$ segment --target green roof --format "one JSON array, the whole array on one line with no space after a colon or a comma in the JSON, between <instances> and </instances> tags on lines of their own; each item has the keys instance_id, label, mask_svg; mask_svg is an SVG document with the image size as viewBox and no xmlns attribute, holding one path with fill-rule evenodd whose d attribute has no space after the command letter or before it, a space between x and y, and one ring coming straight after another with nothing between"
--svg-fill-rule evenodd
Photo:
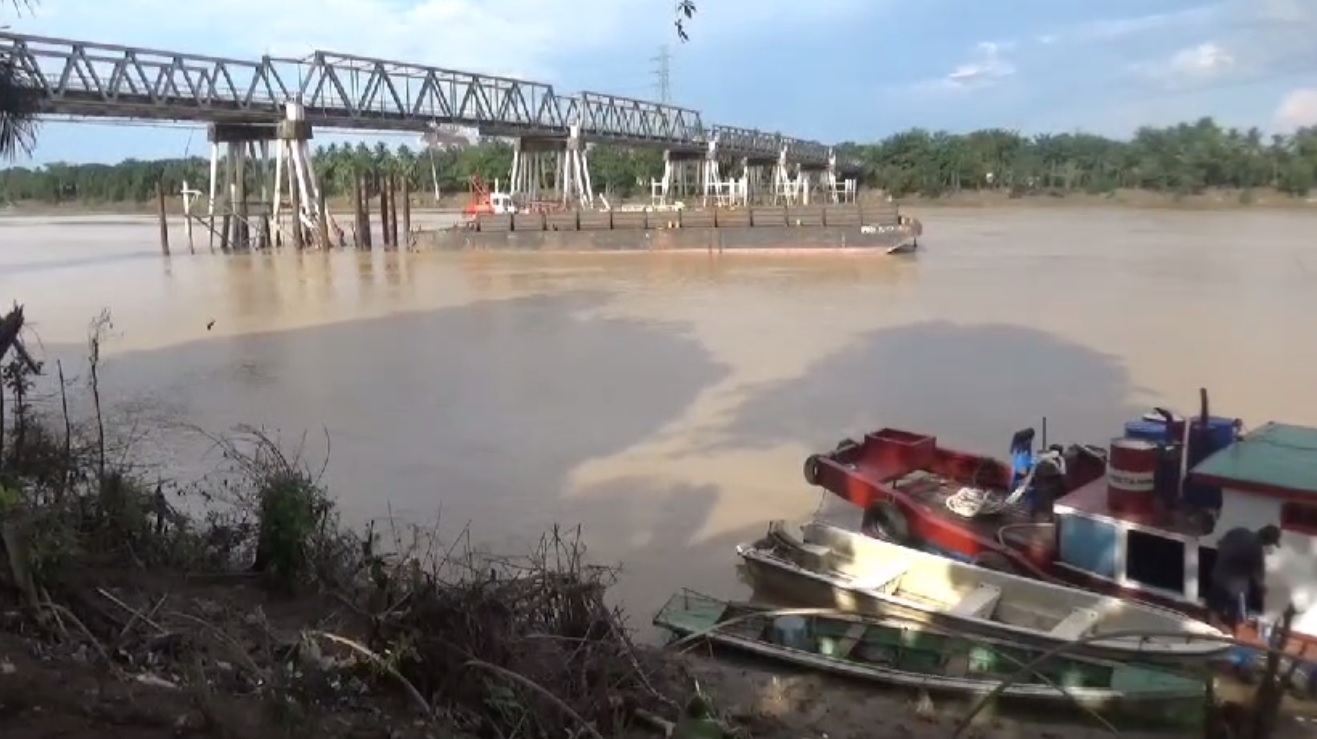
<instances>
[{"instance_id":1,"label":"green roof","mask_svg":"<svg viewBox=\"0 0 1317 739\"><path fill-rule=\"evenodd\" d=\"M1295 492L1317 494L1317 428L1271 422L1253 430L1231 445L1215 453L1193 468L1193 473L1217 478L1224 482L1237 482Z\"/></svg>"}]
</instances>

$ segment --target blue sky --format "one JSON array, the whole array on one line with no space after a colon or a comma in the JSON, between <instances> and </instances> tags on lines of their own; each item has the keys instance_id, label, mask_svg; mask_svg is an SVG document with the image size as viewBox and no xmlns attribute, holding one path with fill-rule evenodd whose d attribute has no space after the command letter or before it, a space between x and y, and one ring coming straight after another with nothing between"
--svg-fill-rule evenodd
<instances>
[{"instance_id":1,"label":"blue sky","mask_svg":"<svg viewBox=\"0 0 1317 739\"><path fill-rule=\"evenodd\" d=\"M480 72L508 74L554 84L557 91L597 90L638 97L656 97L653 61L662 43L671 44L674 102L701 110L705 122L760 128L823 141L870 140L913 126L958 131L999 125L1029 131L1081 130L1124 136L1141 124L1162 124L1211 114L1228 124L1279 131L1317 119L1317 0L700 0L689 43L677 43L671 24L673 0L206 0L43 0L33 12L9 21L15 32L244 58L265 54L299 56L318 48ZM34 161L108 161L199 153L206 145L201 129L50 123L43 130Z\"/></svg>"}]
</instances>

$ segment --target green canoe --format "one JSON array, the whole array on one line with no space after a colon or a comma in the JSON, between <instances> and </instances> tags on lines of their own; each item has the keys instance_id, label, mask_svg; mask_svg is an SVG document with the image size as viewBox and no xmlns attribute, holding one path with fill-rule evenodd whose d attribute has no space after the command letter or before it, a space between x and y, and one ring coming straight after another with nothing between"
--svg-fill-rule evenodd
<instances>
[{"instance_id":1,"label":"green canoe","mask_svg":"<svg viewBox=\"0 0 1317 739\"><path fill-rule=\"evenodd\" d=\"M1037 648L969 635L961 635L901 619L853 615L781 615L772 607L726 601L687 590L673 595L653 619L654 624L680 637L697 635L719 645L805 667L861 679L938 692L985 694L1043 652ZM1002 698L1057 704L1078 703L1094 710L1136 716L1160 724L1197 724L1202 719L1208 694L1206 681L1155 667L1096 659L1059 656L1042 663L1033 675L1005 689Z\"/></svg>"}]
</instances>

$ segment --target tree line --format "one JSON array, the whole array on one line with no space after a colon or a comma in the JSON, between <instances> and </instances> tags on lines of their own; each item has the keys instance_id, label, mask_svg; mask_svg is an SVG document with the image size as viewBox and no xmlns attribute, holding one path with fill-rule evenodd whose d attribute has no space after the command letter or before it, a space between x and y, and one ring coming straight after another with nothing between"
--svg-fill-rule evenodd
<instances>
[{"instance_id":1,"label":"tree line","mask_svg":"<svg viewBox=\"0 0 1317 739\"><path fill-rule=\"evenodd\" d=\"M862 161L861 185L885 190L898 197L916 194L932 197L964 191L1007 191L1014 195L1088 193L1133 189L1188 195L1216 188L1246 191L1266 187L1297 196L1307 195L1317 182L1317 126L1303 129L1290 136L1266 136L1256 128L1245 131L1222 127L1210 118L1163 128L1142 127L1128 141L1081 133L1026 135L1001 128L959 134L912 129L871 144L846 143L837 147L840 155ZM114 165L58 163L34 168L16 167L0 171L0 202L111 202L144 201L154 196L157 181L170 193L180 192L185 182L194 189L204 189L208 181L209 161L197 157L149 161L129 160ZM407 146L326 145L316 149L313 162L329 197L347 195L359 173L388 171L407 179L413 192L439 191L448 194L466 191L469 177L507 181L513 153L507 142L493 141L462 148L416 150ZM657 150L595 146L590 153L591 178L597 190L618 198L648 193L650 179L662 176L662 153Z\"/></svg>"}]
</instances>

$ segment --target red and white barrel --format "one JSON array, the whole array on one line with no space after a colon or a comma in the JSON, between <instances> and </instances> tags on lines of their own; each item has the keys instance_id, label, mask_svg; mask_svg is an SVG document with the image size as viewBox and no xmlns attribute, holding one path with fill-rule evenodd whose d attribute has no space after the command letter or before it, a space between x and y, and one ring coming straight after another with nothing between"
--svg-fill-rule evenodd
<instances>
[{"instance_id":1,"label":"red and white barrel","mask_svg":"<svg viewBox=\"0 0 1317 739\"><path fill-rule=\"evenodd\" d=\"M1111 441L1107 467L1108 505L1113 512L1142 513L1153 513L1155 505L1155 477L1161 453L1158 445L1148 440L1121 437Z\"/></svg>"}]
</instances>

